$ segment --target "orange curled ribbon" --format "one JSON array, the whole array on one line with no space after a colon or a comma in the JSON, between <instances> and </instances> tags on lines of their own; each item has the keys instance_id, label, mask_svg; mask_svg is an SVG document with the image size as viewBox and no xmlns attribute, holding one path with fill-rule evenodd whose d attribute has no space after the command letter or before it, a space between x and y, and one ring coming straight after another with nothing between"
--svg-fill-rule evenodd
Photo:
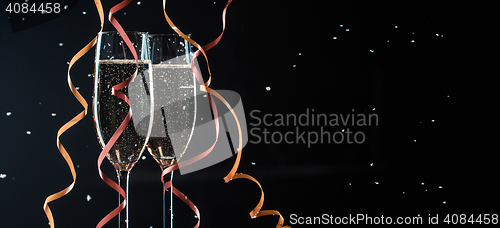
<instances>
[{"instance_id":1,"label":"orange curled ribbon","mask_svg":"<svg viewBox=\"0 0 500 228\"><path fill-rule=\"evenodd\" d=\"M212 96L213 95L226 105L229 110L232 114L237 124L239 136L238 139L238 150L237 157L233 166L233 167L229 173L224 179L226 183L232 180L241 178L251 180L259 186L261 190L261 199L255 208L249 213L252 219L255 218L268 215L279 215L279 220L275 228L282 228L284 221L283 216L276 210L261 210L264 202L264 194L262 186L256 179L249 175L240 173L236 173L241 159L242 149L242 134L240 124L236 115L233 109L227 101L218 93L209 87L211 80L211 73L207 57L205 52L215 46L221 39L225 29L225 19L227 8L233 0L229 0L224 9L222 17L223 25L222 33L212 42L202 47L179 30L173 23L168 16L165 8L166 0L163 0L163 9L165 18L172 29L183 38L199 49L193 54L193 59L197 57L201 52L204 56L206 61L209 74L209 78L203 86L200 86L200 90L209 93L209 98L213 103ZM193 72L201 85L203 81L199 72L193 64L192 65ZM217 117L215 103L211 107L214 114L214 118L217 122ZM164 175L171 171L171 170L162 174L162 180ZM216 124L217 130L218 128L218 121ZM290 228L292 227L286 226L283 228ZM218 130L217 131L217 138L218 136ZM173 168L174 171L177 168ZM199 220L198 222L197 226L198 228Z\"/></svg>"},{"instance_id":2,"label":"orange curled ribbon","mask_svg":"<svg viewBox=\"0 0 500 228\"><path fill-rule=\"evenodd\" d=\"M73 181L69 186L62 190L47 197L44 203L43 208L48 219L51 228L55 227L54 219L48 203L56 200L64 196L70 192L73 188L75 184L76 180L76 172L71 158L66 150L60 141L60 136L67 130L77 123L87 115L88 105L86 101L80 93L76 89L72 82L70 75L70 71L75 62L88 52L96 43L98 37L97 36L76 54L72 58L69 64L67 75L67 79L69 87L72 93L83 107L85 109L77 115L72 119L66 123L58 130L56 139L57 147L61 154L64 158L70 169L72 175ZM100 0L94 0L97 9L99 14L101 24L100 31L102 33L104 22L104 15L102 6Z\"/></svg>"}]
</instances>

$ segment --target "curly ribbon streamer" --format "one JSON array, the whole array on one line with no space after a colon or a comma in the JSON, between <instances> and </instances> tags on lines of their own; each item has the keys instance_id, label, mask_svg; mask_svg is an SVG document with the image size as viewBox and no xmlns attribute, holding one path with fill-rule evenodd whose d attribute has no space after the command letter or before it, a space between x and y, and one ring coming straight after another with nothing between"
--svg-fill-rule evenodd
<instances>
[{"instance_id":1,"label":"curly ribbon streamer","mask_svg":"<svg viewBox=\"0 0 500 228\"><path fill-rule=\"evenodd\" d=\"M276 228L280 228L283 227L284 220L282 215L276 210L261 210L264 202L264 194L263 189L260 183L256 179L249 175L240 173L236 173L241 159L242 149L242 138L241 127L237 117L233 109L230 105L220 94L213 90L209 88L211 94L212 94L225 104L234 117L237 124L238 131L239 135L238 140L238 152L236 160L233 167L229 173L224 179L226 183L232 180L242 178L250 180L257 184L261 190L261 198L259 202L255 208L249 213L252 219L255 218L267 215L279 215L279 220ZM285 228L290 228L289 226L285 226Z\"/></svg>"},{"instance_id":2,"label":"curly ribbon streamer","mask_svg":"<svg viewBox=\"0 0 500 228\"><path fill-rule=\"evenodd\" d=\"M96 227L99 228L103 226L113 218L119 214L126 206L126 194L124 190L116 183L104 174L101 169L101 165L105 157L127 126L131 118L132 114L132 110L130 108L125 118L101 152L98 158L98 171L100 176L103 181L115 190L120 193L123 198L123 202L116 208L107 215L98 223ZM136 68L133 74L129 78L122 82L116 85L112 86L112 95L116 96L120 98L130 106L130 102L127 96L120 91L120 90L124 88L137 76L138 70L138 58L137 53L132 43L126 34L122 27L118 22L112 15L123 8L133 0L125 0L111 8L109 14L108 19L115 28L119 33L129 49L133 55L136 63Z\"/></svg>"},{"instance_id":3,"label":"curly ribbon streamer","mask_svg":"<svg viewBox=\"0 0 500 228\"><path fill-rule=\"evenodd\" d=\"M76 89L72 82L70 75L70 71L75 62L88 52L96 43L98 36L97 36L76 54L72 58L69 64L67 75L67 79L69 87L72 93L83 107L85 109L68 122L66 123L58 130L56 139L57 147L61 154L64 158L70 169L72 175L73 181L68 187L62 190L47 197L44 203L43 207L51 228L55 227L54 219L48 203L56 200L64 196L70 192L73 188L76 182L76 172L71 158L66 150L60 141L60 136L66 131L86 116L88 108L88 105L86 101L83 97ZM94 0L97 9L99 14L100 22L100 32L102 32L104 23L104 15L102 6L100 0Z\"/></svg>"},{"instance_id":4,"label":"curly ribbon streamer","mask_svg":"<svg viewBox=\"0 0 500 228\"><path fill-rule=\"evenodd\" d=\"M190 207L195 213L197 215L198 221L194 228L198 228L200 225L200 220L201 218L200 213L196 206L181 192L176 188L173 185L171 180L166 183L164 181L164 176L171 172L176 170L180 167L189 165L200 160L208 155L214 148L218 140L219 134L219 123L217 109L214 101L212 96L208 92L208 96L214 117L214 122L216 129L216 138L212 146L202 153L194 157L184 161L178 163L165 169L162 173L161 178L162 183L165 183L163 193L165 197L165 192L168 188L172 187L172 192ZM202 47L197 43L193 40L188 37L177 28L173 23L168 16L166 12L166 0L163 0L163 9L164 15L171 28L183 38L199 49L194 53L191 63L191 68L196 77L198 82L204 86L200 86L202 91L206 91L211 81L211 74L209 66L208 71L210 76L205 84L201 76L194 63L194 59L202 52L204 56L208 67L208 59L204 50L208 50L217 44L222 37L224 31L225 25L225 13L228 7L232 0L230 0L224 9L223 14L223 30L219 37L204 47Z\"/></svg>"},{"instance_id":5,"label":"curly ribbon streamer","mask_svg":"<svg viewBox=\"0 0 500 228\"><path fill-rule=\"evenodd\" d=\"M223 23L223 29L219 37L210 43L202 47L179 30L173 23L168 16L165 8L166 0L163 0L163 9L165 18L172 29L183 38L198 48L193 57L194 60L201 52L204 56L206 61L209 74L209 78L203 86L200 86L200 90L208 93L212 109L216 123L217 131L216 139L214 145L208 150L205 152L212 150L218 138L218 119L216 106L212 99L212 94L225 104L232 114L237 124L239 134L238 141L239 139L238 153L233 167L229 173L224 179L226 183L232 180L242 178L250 180L257 184L261 190L261 198L257 206L249 213L252 219L255 218L267 215L279 215L279 220L276 228L282 228L283 226L284 220L281 214L275 210L261 210L264 202L264 194L263 189L259 182L256 179L249 175L240 173L236 174L241 159L242 149L242 137L241 128L237 116L230 105L220 94L208 87L211 81L211 73L207 57L205 51L207 51L216 45L222 37L225 29L225 19L227 8L233 0L229 0L224 9L222 17ZM202 84L203 80L199 72L193 64L191 66L196 77L200 84ZM163 171L162 178L163 182L163 176L176 169L178 169L178 164L177 167L172 167ZM195 206L191 204L190 206L197 214L199 219L199 213ZM165 190L172 184L169 181L169 186L165 185ZM199 220L195 228L199 225L200 221ZM176 189L172 185L174 193ZM290 228L289 226L285 226L285 228ZM200 159L204 157L202 155Z\"/></svg>"}]
</instances>

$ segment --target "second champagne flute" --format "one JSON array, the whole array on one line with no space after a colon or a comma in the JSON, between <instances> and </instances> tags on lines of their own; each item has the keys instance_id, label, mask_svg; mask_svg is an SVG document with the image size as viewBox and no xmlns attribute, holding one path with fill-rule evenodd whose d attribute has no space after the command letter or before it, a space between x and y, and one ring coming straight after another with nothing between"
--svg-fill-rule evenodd
<instances>
[{"instance_id":1,"label":"second champagne flute","mask_svg":"<svg viewBox=\"0 0 500 228\"><path fill-rule=\"evenodd\" d=\"M162 171L171 166L177 163L185 152L191 139L194 130L196 111L196 104L195 77L191 69L192 47L190 43L178 35L170 34L156 34L150 36L152 68L155 101L154 110L153 129L147 147L149 152L158 163ZM173 228L173 218L172 189L167 196L164 192L163 220L164 228ZM165 178L163 185L167 182L169 178ZM171 181L173 178L173 171L170 176Z\"/></svg>"}]
</instances>

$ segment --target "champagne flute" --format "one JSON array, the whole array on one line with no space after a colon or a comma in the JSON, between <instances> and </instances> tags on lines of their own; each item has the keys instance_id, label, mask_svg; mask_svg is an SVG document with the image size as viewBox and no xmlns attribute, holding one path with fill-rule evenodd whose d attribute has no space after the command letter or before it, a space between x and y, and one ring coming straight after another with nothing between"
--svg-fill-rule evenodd
<instances>
[{"instance_id":1,"label":"champagne flute","mask_svg":"<svg viewBox=\"0 0 500 228\"><path fill-rule=\"evenodd\" d=\"M101 32L98 39L95 62L95 79L93 101L93 116L98 139L103 149L124 120L130 110L132 114L130 121L106 156L116 170L119 185L126 193L126 208L118 215L119 228L129 227L128 212L128 193L129 173L141 156L151 132L153 116L153 96L152 75L149 48L149 38L147 32L126 32L135 49L138 59L138 69L132 51L128 47L119 32ZM120 90L129 100L129 104L120 98L112 94L113 86L123 82L133 75L137 67L137 76L127 86ZM124 199L119 193L119 203Z\"/></svg>"},{"instance_id":2,"label":"champagne flute","mask_svg":"<svg viewBox=\"0 0 500 228\"><path fill-rule=\"evenodd\" d=\"M150 36L152 68L155 103L154 108L153 129L147 147L149 152L158 163L162 171L167 168L177 163L185 152L191 139L194 130L196 111L196 100L195 79L193 71L191 70L192 46L188 41L175 34L156 34ZM163 211L163 220L164 228L173 228L173 214L172 189L168 197L164 194ZM165 185L169 178L165 178L163 183L162 192ZM166 205L170 205L169 209L170 213L167 213ZM171 171L170 180L173 180L173 173Z\"/></svg>"}]
</instances>

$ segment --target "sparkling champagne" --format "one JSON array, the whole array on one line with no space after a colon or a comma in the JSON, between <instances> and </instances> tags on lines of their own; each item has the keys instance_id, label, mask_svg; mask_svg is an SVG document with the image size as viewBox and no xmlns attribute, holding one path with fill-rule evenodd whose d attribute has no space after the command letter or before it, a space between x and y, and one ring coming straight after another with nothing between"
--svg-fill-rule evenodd
<instances>
[{"instance_id":1,"label":"sparkling champagne","mask_svg":"<svg viewBox=\"0 0 500 228\"><path fill-rule=\"evenodd\" d=\"M151 62L148 60L139 60L137 75L131 83L120 91L128 97L130 102L130 106L122 99L112 94L112 86L116 85L124 81L132 75L136 69L136 64L135 60L101 60L96 63L98 78L95 82L94 101L94 120L99 141L102 147L106 145L125 118L130 109L132 113L132 117L125 129L107 155L108 159L118 171L130 171L140 157L145 146L147 138L147 134L151 129L151 99L152 88L148 86L151 79Z\"/></svg>"},{"instance_id":2,"label":"sparkling champagne","mask_svg":"<svg viewBox=\"0 0 500 228\"><path fill-rule=\"evenodd\" d=\"M194 128L196 109L196 105L194 81L194 75L189 65L183 64L153 64L152 68L155 92L154 90L155 103L153 125L151 136L147 144L147 149L163 170L164 169L175 164L182 156L186 150L192 135Z\"/></svg>"}]
</instances>

